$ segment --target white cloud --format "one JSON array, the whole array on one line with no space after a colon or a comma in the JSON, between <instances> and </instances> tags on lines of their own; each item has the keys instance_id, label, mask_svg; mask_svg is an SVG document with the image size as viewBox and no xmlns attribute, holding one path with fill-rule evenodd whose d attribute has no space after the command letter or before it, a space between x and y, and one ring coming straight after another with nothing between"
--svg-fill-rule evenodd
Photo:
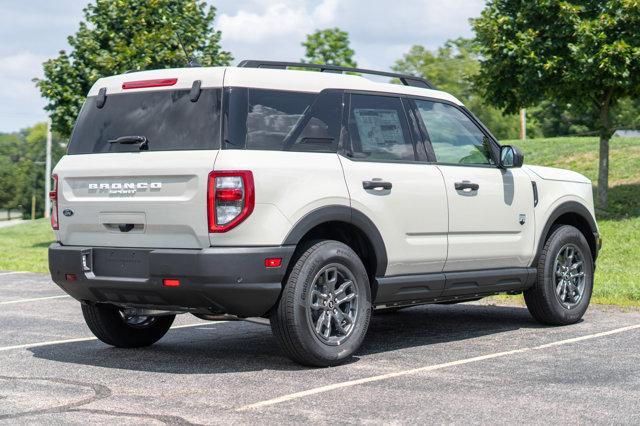
<instances>
[{"instance_id":1,"label":"white cloud","mask_svg":"<svg viewBox=\"0 0 640 426\"><path fill-rule=\"evenodd\" d=\"M315 7L312 14L313 18L316 23L321 25L330 23L334 21L338 5L338 0L323 0L320 4Z\"/></svg>"},{"instance_id":2,"label":"white cloud","mask_svg":"<svg viewBox=\"0 0 640 426\"><path fill-rule=\"evenodd\" d=\"M386 0L298 0L235 0L233 13L226 13L220 7L217 28L221 30L223 47L233 53L237 61L244 59L263 59L298 60L305 53L300 45L306 35L317 29L337 26L349 33L352 46L356 52L356 58L360 66L387 69L414 44L421 44L433 49L442 44L446 39L472 36L468 18L478 16L484 5L484 0L430 0L390 2Z\"/></svg>"},{"instance_id":3,"label":"white cloud","mask_svg":"<svg viewBox=\"0 0 640 426\"><path fill-rule=\"evenodd\" d=\"M2 81L3 89L0 98L0 130L14 130L31 125L36 122L45 120L46 116L43 110L44 102L31 78L42 76L42 63L47 56L24 52L19 54L8 55L0 57L0 81Z\"/></svg>"},{"instance_id":4,"label":"white cloud","mask_svg":"<svg viewBox=\"0 0 640 426\"><path fill-rule=\"evenodd\" d=\"M234 15L220 14L217 28L222 32L225 41L247 43L265 43L267 40L287 36L298 36L303 35L305 30L311 22L311 18L303 7L297 7L278 2L267 6L263 13L249 12L241 9Z\"/></svg>"}]
</instances>

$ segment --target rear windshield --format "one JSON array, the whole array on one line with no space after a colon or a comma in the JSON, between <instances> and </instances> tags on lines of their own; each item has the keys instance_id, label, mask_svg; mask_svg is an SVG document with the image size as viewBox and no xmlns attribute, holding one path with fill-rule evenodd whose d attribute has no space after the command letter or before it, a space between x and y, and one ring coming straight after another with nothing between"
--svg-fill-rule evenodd
<instances>
[{"instance_id":1,"label":"rear windshield","mask_svg":"<svg viewBox=\"0 0 640 426\"><path fill-rule=\"evenodd\" d=\"M140 143L113 143L109 142L120 138L125 140L134 137L144 137L146 141L144 149L151 151L196 150L205 150L218 149L220 145L220 129L221 89L203 89L197 101L192 102L189 90L183 90L143 92L107 95L103 108L97 108L97 97L89 97L83 106L77 120L68 149L68 154L81 154L140 151Z\"/></svg>"}]
</instances>

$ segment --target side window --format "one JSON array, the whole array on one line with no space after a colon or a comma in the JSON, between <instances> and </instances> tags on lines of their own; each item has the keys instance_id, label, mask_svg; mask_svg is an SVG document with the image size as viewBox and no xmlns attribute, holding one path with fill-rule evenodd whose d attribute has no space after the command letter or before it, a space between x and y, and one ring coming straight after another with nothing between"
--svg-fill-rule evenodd
<instances>
[{"instance_id":1,"label":"side window","mask_svg":"<svg viewBox=\"0 0 640 426\"><path fill-rule=\"evenodd\" d=\"M340 127L342 104L342 92L321 92L317 97L300 123L299 128L285 144L285 149L300 152L337 152L338 138Z\"/></svg>"},{"instance_id":2,"label":"side window","mask_svg":"<svg viewBox=\"0 0 640 426\"><path fill-rule=\"evenodd\" d=\"M246 123L246 148L257 150L281 150L286 138L295 127L311 104L316 95L314 94L253 89L248 89L248 109Z\"/></svg>"},{"instance_id":3,"label":"side window","mask_svg":"<svg viewBox=\"0 0 640 426\"><path fill-rule=\"evenodd\" d=\"M444 103L420 100L415 100L419 113L425 125L432 146L436 156L436 160L441 163L458 164L493 164L490 141L478 127L462 112L453 106Z\"/></svg>"},{"instance_id":4,"label":"side window","mask_svg":"<svg viewBox=\"0 0 640 426\"><path fill-rule=\"evenodd\" d=\"M351 149L355 158L360 158L372 160L395 160L414 161L416 157L414 145L409 130L404 109L400 98L383 96L351 94L348 128L351 141Z\"/></svg>"},{"instance_id":5,"label":"side window","mask_svg":"<svg viewBox=\"0 0 640 426\"><path fill-rule=\"evenodd\" d=\"M228 109L225 124L225 149L277 150L306 151L319 152L336 152L341 103L341 93L319 93L321 94L275 90L232 88L228 90Z\"/></svg>"}]
</instances>

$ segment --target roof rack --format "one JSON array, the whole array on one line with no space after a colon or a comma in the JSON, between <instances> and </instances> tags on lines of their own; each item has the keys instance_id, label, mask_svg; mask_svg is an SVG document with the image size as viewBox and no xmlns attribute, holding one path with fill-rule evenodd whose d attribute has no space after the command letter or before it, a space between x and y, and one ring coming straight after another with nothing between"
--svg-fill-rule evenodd
<instances>
[{"instance_id":1,"label":"roof rack","mask_svg":"<svg viewBox=\"0 0 640 426\"><path fill-rule=\"evenodd\" d=\"M236 66L246 68L257 68L280 69L286 69L290 67L316 69L322 72L328 72L341 73L348 72L384 76L399 79L403 85L431 89L435 89L434 85L426 79L411 75L403 74L381 71L347 67L324 64L302 63L277 61L257 60L243 60Z\"/></svg>"}]
</instances>

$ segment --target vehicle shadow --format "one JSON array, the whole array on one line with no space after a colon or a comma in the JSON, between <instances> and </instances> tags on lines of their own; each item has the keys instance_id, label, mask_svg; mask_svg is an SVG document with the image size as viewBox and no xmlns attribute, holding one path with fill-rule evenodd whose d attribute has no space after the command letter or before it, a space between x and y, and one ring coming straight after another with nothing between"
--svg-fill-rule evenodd
<instances>
[{"instance_id":1,"label":"vehicle shadow","mask_svg":"<svg viewBox=\"0 0 640 426\"><path fill-rule=\"evenodd\" d=\"M135 349L123 349L113 348L96 341L57 344L29 349L35 357L58 362L117 369L176 374L206 374L276 370L301 370L306 369L292 362L281 353L269 328L264 326L245 322L209 323L198 327L171 330L161 341L149 348ZM418 347L428 351L430 346L450 342L462 341L484 336L496 335L524 328L539 328L525 308L513 307L461 304L457 305L434 305L409 308L395 313L373 314L369 331L362 347L350 362L358 362L359 357L378 353Z\"/></svg>"}]
</instances>

